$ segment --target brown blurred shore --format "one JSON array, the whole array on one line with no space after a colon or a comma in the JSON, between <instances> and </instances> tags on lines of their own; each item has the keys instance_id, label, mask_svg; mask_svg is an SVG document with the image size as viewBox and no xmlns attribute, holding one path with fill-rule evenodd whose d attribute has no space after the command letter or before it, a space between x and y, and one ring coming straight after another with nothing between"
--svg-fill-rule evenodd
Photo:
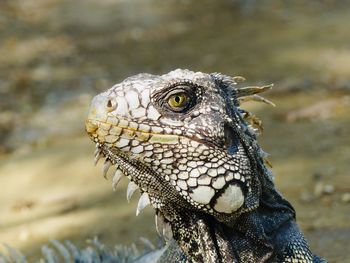
<instances>
[{"instance_id":1,"label":"brown blurred shore","mask_svg":"<svg viewBox=\"0 0 350 263\"><path fill-rule=\"evenodd\" d=\"M262 4L256 1L203 1L200 6L191 0L171 1L53 0L13 0L0 2L0 244L6 243L24 252L31 259L38 256L41 246L53 239L62 240L69 239L81 245L95 236L108 245L129 244L142 236L157 241L152 210L147 208L140 216L135 217L137 197L127 204L125 191L126 181L121 183L116 192L112 191L111 182L102 178L101 165L93 166L94 145L84 133L84 121L90 101L94 95L127 77L142 72L161 74L176 68L185 68L207 72L221 72L228 75L243 75L247 80L247 85L275 83L274 89L265 96L277 104L276 108L249 102L244 106L263 120L265 130L259 141L270 154L277 187L296 209L298 222L305 232L314 252L333 262L350 262L347 246L350 241L350 43L350 32L348 28L350 5L342 1L293 1L288 4L283 1L266 1Z\"/></svg>"}]
</instances>

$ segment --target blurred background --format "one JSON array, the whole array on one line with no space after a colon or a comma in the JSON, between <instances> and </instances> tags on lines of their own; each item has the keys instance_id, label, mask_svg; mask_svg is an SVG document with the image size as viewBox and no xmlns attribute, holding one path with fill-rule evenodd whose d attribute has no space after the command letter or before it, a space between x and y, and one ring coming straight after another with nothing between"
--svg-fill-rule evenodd
<instances>
[{"instance_id":1,"label":"blurred background","mask_svg":"<svg viewBox=\"0 0 350 263\"><path fill-rule=\"evenodd\" d=\"M265 1L243 0L176 0L1 0L0 5L0 241L23 251L29 259L37 257L41 246L52 239L63 240L70 239L78 245L95 236L108 245L129 244L142 236L157 240L152 209L146 209L139 217L135 217L137 197L128 205L125 196L126 179L113 193L110 180L102 179L101 165L93 166L94 145L85 134L84 121L90 101L93 96L129 76L142 72L161 74L176 68L187 68L195 71L218 72L229 75L242 75L248 80L246 85L275 83L274 89L265 96L277 104L276 108L252 103L244 105L264 121L265 132L259 139L265 150L270 153L277 187L296 208L298 221L309 241L314 252L325 257L331 262L350 262L348 246L350 239L350 32L350 3L346 1L328 0Z\"/></svg>"}]
</instances>

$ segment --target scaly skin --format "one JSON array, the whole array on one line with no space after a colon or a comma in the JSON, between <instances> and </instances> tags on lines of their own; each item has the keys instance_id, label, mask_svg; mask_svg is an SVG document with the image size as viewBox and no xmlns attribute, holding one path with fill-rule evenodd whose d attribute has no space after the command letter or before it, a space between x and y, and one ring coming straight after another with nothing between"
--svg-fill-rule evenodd
<instances>
[{"instance_id":1,"label":"scaly skin","mask_svg":"<svg viewBox=\"0 0 350 263\"><path fill-rule=\"evenodd\" d=\"M178 69L162 76L140 74L129 78L93 98L85 128L97 147L95 154L96 161L102 156L106 159L104 173L114 164L116 169L113 181L114 188L124 175L129 178L130 182L127 192L128 199L137 188L142 192L136 214L149 204L155 208L157 229L169 243L169 249L160 257L159 262L304 262L325 262L312 254L301 232L296 224L294 208L275 190L270 171L266 168L264 160L266 154L262 151L257 142L255 126L259 127L261 123L257 118L240 108L240 101L252 100L270 103L256 94L266 90L271 86L255 87L241 87L236 83L243 78L225 76L217 73L209 74Z\"/></svg>"}]
</instances>

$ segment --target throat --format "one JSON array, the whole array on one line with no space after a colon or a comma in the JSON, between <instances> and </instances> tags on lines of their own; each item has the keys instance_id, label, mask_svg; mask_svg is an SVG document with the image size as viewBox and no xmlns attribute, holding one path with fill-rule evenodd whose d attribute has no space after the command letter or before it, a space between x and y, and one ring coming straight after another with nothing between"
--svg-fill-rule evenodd
<instances>
[{"instance_id":1,"label":"throat","mask_svg":"<svg viewBox=\"0 0 350 263\"><path fill-rule=\"evenodd\" d=\"M191 258L192 262L235 262L235 258L231 244L225 232L224 225L213 218L213 217L203 213L186 213L171 222L174 238L187 257Z\"/></svg>"},{"instance_id":2,"label":"throat","mask_svg":"<svg viewBox=\"0 0 350 263\"><path fill-rule=\"evenodd\" d=\"M255 210L241 215L229 224L223 223L218 221L212 216L202 213L191 212L191 213L177 214L177 218L171 222L174 238L181 249L193 262L252 262L248 259L260 259L255 262L268 262L275 259L273 239L270 235L278 228L293 218L293 215L284 213L281 215L273 209L262 204L262 206ZM265 220L269 218L273 220Z\"/></svg>"}]
</instances>

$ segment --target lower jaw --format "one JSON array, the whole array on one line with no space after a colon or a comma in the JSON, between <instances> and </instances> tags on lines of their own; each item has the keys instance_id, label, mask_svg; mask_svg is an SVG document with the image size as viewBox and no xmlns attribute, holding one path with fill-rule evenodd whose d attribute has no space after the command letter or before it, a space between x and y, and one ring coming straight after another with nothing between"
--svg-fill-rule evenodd
<instances>
[{"instance_id":1,"label":"lower jaw","mask_svg":"<svg viewBox=\"0 0 350 263\"><path fill-rule=\"evenodd\" d=\"M156 176L152 170L135 157L135 158L117 148L110 148L103 144L97 142L96 146L95 157L95 163L102 157L106 159L103 169L103 173L106 178L108 170L114 165L117 169L112 177L112 185L115 190L120 181L126 176L130 181L127 190L127 200L129 201L136 190L140 190L141 196L136 211L136 215L138 215L146 205L152 205L156 212L156 226L158 226L157 232L167 240L171 239L172 235L171 228L168 220L166 220L161 210L158 210L165 204L170 204L174 202L170 200L178 200L177 204L183 209L188 206L187 201L183 200L176 190L171 186L161 176ZM160 193L167 193L166 198L158 194ZM158 223L162 221L162 225Z\"/></svg>"},{"instance_id":2,"label":"lower jaw","mask_svg":"<svg viewBox=\"0 0 350 263\"><path fill-rule=\"evenodd\" d=\"M102 155L107 158L104 167L105 175L111 165L116 165L130 180L129 186L127 192L127 196L129 199L136 189L140 189L141 196L136 213L137 216L145 206L145 202L142 198L143 194L148 194L148 204L152 204L156 210L156 228L158 233L167 241L174 238L180 247L193 262L233 262L228 242L220 226L224 224L219 222L212 216L199 211L191 210L185 210L188 205L185 200L176 208L169 199L163 203L169 202L167 206L160 208L154 205L152 201L152 193L166 192L172 195L180 200L177 192L166 182L158 182L158 189L152 188L136 176L130 174L133 164L143 165L136 159L130 158L127 153L123 152L116 148L110 148L103 144L98 143L97 147L99 151L94 152L97 155ZM119 182L124 176L116 172L113 177L113 186L115 189ZM175 223L179 222L187 222L182 227ZM145 171L152 172L148 167L142 167ZM161 181L161 177L151 177L156 178ZM220 249L217 247L220 242ZM186 237L182 234L187 233ZM225 247L223 251L221 247ZM195 247L198 247L196 251Z\"/></svg>"}]
</instances>

